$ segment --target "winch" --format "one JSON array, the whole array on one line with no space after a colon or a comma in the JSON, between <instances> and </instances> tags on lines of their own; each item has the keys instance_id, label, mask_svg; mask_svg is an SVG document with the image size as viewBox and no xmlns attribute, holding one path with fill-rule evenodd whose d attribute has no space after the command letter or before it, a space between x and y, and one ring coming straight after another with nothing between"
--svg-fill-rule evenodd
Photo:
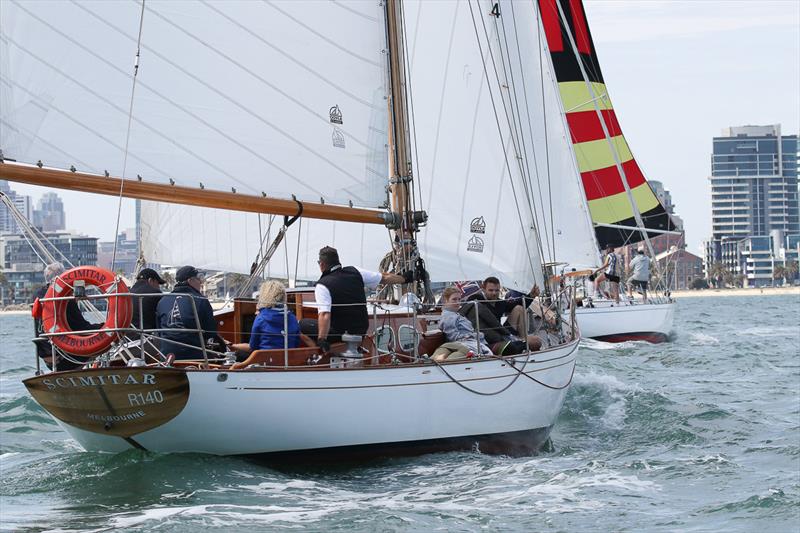
<instances>
[{"instance_id":1,"label":"winch","mask_svg":"<svg viewBox=\"0 0 800 533\"><path fill-rule=\"evenodd\" d=\"M363 336L345 333L341 336L343 342L347 344L346 351L339 353L331 354L330 363L331 368L340 368L363 367L363 357L360 348Z\"/></svg>"}]
</instances>

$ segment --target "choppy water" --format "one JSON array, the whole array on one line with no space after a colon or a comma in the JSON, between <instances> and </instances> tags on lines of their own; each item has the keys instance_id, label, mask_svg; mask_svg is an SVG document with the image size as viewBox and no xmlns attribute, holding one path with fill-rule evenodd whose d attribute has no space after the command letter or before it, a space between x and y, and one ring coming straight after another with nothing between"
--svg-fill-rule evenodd
<instances>
[{"instance_id":1,"label":"choppy water","mask_svg":"<svg viewBox=\"0 0 800 533\"><path fill-rule=\"evenodd\" d=\"M24 316L0 316L0 529L12 531L228 531L247 528L254 531L300 528L318 531L501 530L530 531L800 531L800 297L757 297L688 299L678 302L675 341L666 345L585 343L565 408L552 436L554 450L535 457L515 458L468 453L446 453L339 467L278 469L251 459L136 452L113 455L82 452L26 394L20 380L34 372L30 319Z\"/></svg>"}]
</instances>

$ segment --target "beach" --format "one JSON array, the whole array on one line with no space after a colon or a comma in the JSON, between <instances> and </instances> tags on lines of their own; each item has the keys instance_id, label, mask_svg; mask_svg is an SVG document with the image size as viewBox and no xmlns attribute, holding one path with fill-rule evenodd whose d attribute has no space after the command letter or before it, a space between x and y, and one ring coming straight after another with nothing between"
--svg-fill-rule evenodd
<instances>
[{"instance_id":1,"label":"beach","mask_svg":"<svg viewBox=\"0 0 800 533\"><path fill-rule=\"evenodd\" d=\"M675 298L719 297L744 296L776 296L781 295L785 296L792 295L800 296L800 286L795 286L791 287L776 287L754 288L737 288L715 289L693 290L684 290L672 291L671 295Z\"/></svg>"}]
</instances>

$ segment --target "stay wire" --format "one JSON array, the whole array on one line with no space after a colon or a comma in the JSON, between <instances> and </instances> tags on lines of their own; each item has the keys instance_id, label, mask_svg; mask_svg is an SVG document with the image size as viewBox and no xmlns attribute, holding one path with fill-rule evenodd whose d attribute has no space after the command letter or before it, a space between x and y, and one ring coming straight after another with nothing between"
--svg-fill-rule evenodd
<instances>
[{"instance_id":1,"label":"stay wire","mask_svg":"<svg viewBox=\"0 0 800 533\"><path fill-rule=\"evenodd\" d=\"M511 186L517 213L521 229L523 229L523 241L525 244L526 252L531 272L537 272L534 266L526 231L525 230L526 226L523 220L522 213L520 208L512 173L503 136L502 128L496 107L486 64L484 57L477 25L475 21L474 12L471 1L467 3L469 7L483 68L489 90L489 94L501 144L503 149L504 159L509 175L509 179ZM542 243L538 243L540 247Z\"/></svg>"},{"instance_id":2,"label":"stay wire","mask_svg":"<svg viewBox=\"0 0 800 533\"><path fill-rule=\"evenodd\" d=\"M138 74L144 16L145 10L145 0L141 0L141 8L135 60L128 115L122 172L120 178L120 185L115 229L114 234L114 245L112 254L111 271L114 272L117 252L117 247L119 240L118 236L122 206L123 192L127 167L128 155L134 103L135 99L135 91Z\"/></svg>"},{"instance_id":3,"label":"stay wire","mask_svg":"<svg viewBox=\"0 0 800 533\"><path fill-rule=\"evenodd\" d=\"M519 133L513 103L509 101L511 108L510 114L506 104L506 100L503 96L503 87L506 87L510 92L516 88L513 85L513 77L504 84L500 77L491 44L492 38L489 34L484 18L481 18L482 26L487 45L487 49L491 62L498 88L501 94L501 98L503 111L510 130L510 137L514 151L516 161L523 179L523 185L526 191L526 200L532 216L538 224L537 216L531 203L531 198L527 186L527 182L525 178L525 169L521 161L524 157L520 154L518 137ZM503 52L495 17L495 29L498 47L503 67L503 74L506 75L505 60L503 56ZM482 50L481 52L482 61L484 61Z\"/></svg>"},{"instance_id":4,"label":"stay wire","mask_svg":"<svg viewBox=\"0 0 800 533\"><path fill-rule=\"evenodd\" d=\"M505 98L503 98L503 110L511 132L510 136L515 155L522 179L522 182L525 189L525 194L526 204L530 213L534 227L534 232L536 236L536 243L540 258L544 257L544 251L539 232L540 222L528 190L524 166L520 161L521 157L515 136L518 132L515 121L509 115L509 111L505 103ZM491 47L491 39L484 20L482 17L481 19L484 35L486 39L488 51L497 84L502 96L502 88L504 85L500 79L500 77ZM489 91L499 129L499 121L490 86ZM502 44L500 41L498 32L497 40L500 51L501 58L502 60ZM509 178L513 186L513 175L509 166ZM481 48L481 57L484 64L484 70L486 73L485 60ZM473 25L475 26L476 38L478 32L473 13ZM514 189L515 199L517 203L516 191ZM478 36L478 44L480 49L480 39ZM472 14L472 7L470 2L470 9ZM535 271L532 264L531 266L532 271ZM488 72L486 75L488 84ZM513 104L512 106L512 117L513 115ZM505 84L507 88L510 84ZM502 64L505 65L504 59Z\"/></svg>"},{"instance_id":5,"label":"stay wire","mask_svg":"<svg viewBox=\"0 0 800 533\"><path fill-rule=\"evenodd\" d=\"M541 205L544 197L542 193L535 138L531 124L531 112L528 99L526 78L524 69L522 67L522 57L516 21L516 15L514 9L514 2L511 2L512 21L520 73L523 91L523 98L527 120L528 132L530 140L532 157L533 157L536 185L539 195L538 200ZM507 41L504 21L500 19L507 50L509 48ZM554 223L551 211L550 224L550 231L551 243L553 239L553 229ZM533 178L527 158L525 159L528 170L528 179L532 180ZM552 197L552 192L548 185L548 195ZM524 149L524 132L522 135ZM550 261L556 261L553 256ZM534 200L534 209L537 202ZM547 143L547 139L545 135L545 143ZM543 204L540 209L544 210ZM517 104L519 114L519 103ZM547 231L544 235L548 236Z\"/></svg>"},{"instance_id":6,"label":"stay wire","mask_svg":"<svg viewBox=\"0 0 800 533\"><path fill-rule=\"evenodd\" d=\"M547 130L547 115L543 112L543 123L545 138L545 161L548 187L548 191L552 191L551 184L550 153L549 155L549 140ZM540 77L542 100L542 110L546 105L544 87L544 66L540 56L539 66L540 65ZM551 229L553 252L553 261L556 262L556 256L555 235L554 228L555 224L553 222ZM538 47L541 51L543 45L540 25L537 16L537 31ZM549 193L550 220L553 221L553 209L552 192ZM567 132L570 143L572 140L571 134ZM538 6L535 9L538 15ZM578 185L582 188L582 182ZM550 60L546 56L545 60Z\"/></svg>"}]
</instances>

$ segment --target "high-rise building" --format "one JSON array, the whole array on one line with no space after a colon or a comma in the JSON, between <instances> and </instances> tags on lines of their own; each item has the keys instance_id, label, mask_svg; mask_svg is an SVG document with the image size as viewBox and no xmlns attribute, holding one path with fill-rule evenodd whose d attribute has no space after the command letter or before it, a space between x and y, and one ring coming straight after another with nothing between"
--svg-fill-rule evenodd
<instances>
[{"instance_id":1,"label":"high-rise building","mask_svg":"<svg viewBox=\"0 0 800 533\"><path fill-rule=\"evenodd\" d=\"M26 218L30 221L33 211L32 206L31 197L27 195L21 195L12 190L6 180L0 180L0 192L4 193L13 203L17 210ZM0 202L0 233L14 233L18 231L18 226L16 220L11 211L4 203Z\"/></svg>"},{"instance_id":2,"label":"high-rise building","mask_svg":"<svg viewBox=\"0 0 800 533\"><path fill-rule=\"evenodd\" d=\"M44 265L39 257L32 248L27 238L21 234L5 234L0 239L0 263L8 285L11 290L5 294L3 304L18 303L28 303L36 289L44 283L43 271ZM42 234L49 244L48 249L58 258L65 257L66 261L61 260L66 268L72 265L93 265L97 263L97 238L62 231Z\"/></svg>"},{"instance_id":3,"label":"high-rise building","mask_svg":"<svg viewBox=\"0 0 800 533\"><path fill-rule=\"evenodd\" d=\"M798 206L798 135L782 136L780 124L764 126L745 126L724 128L722 136L713 138L713 150L711 162L712 216L712 238L705 243L705 266L707 276L712 264L721 262L732 275L742 277L745 286L762 286L772 282L772 269L787 237L800 234L800 210Z\"/></svg>"},{"instance_id":4,"label":"high-rise building","mask_svg":"<svg viewBox=\"0 0 800 533\"><path fill-rule=\"evenodd\" d=\"M66 226L65 221L65 213L62 199L55 193L49 192L44 194L37 204L37 208L33 211L33 222L34 226L45 232L64 230Z\"/></svg>"}]
</instances>

